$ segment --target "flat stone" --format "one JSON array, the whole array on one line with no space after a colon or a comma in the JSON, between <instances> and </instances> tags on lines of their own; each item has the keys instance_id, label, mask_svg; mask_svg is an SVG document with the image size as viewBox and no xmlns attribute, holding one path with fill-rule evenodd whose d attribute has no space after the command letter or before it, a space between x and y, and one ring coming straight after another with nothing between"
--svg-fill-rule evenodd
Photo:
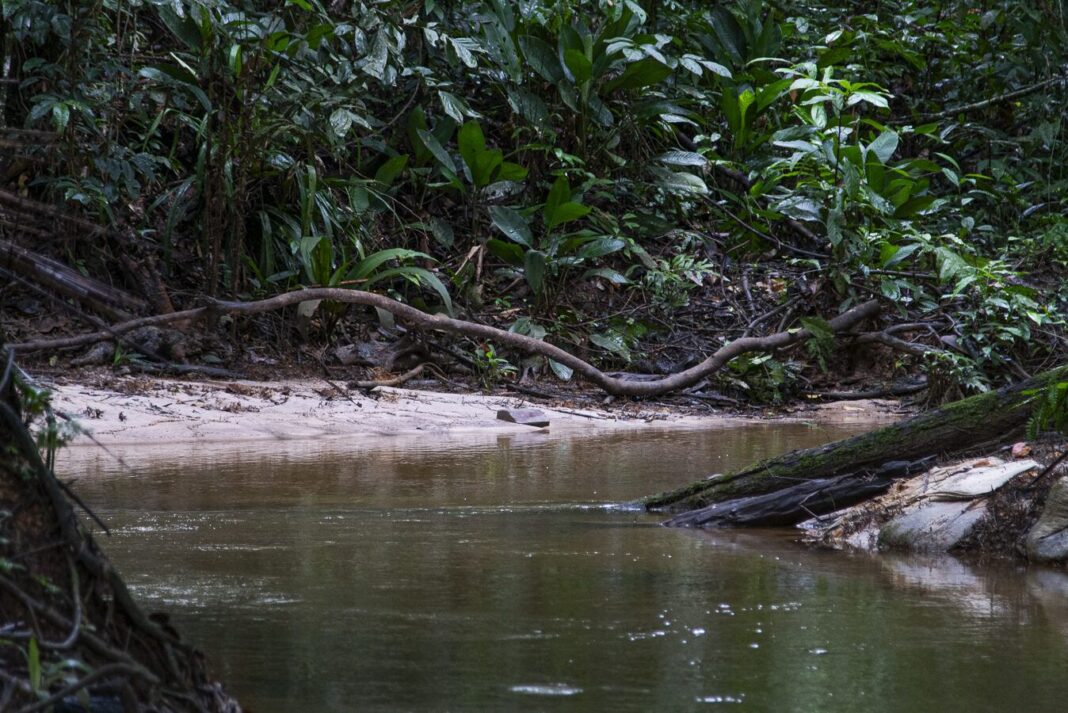
<instances>
[{"instance_id":1,"label":"flat stone","mask_svg":"<svg viewBox=\"0 0 1068 713\"><path fill-rule=\"evenodd\" d=\"M1063 561L1068 561L1068 477L1063 477L1052 486L1040 517L1026 537L1025 545L1028 556L1032 561L1049 563Z\"/></svg>"},{"instance_id":2,"label":"flat stone","mask_svg":"<svg viewBox=\"0 0 1068 713\"><path fill-rule=\"evenodd\" d=\"M549 417L545 413L538 409L528 408L520 409L502 409L497 411L497 419L509 422L536 427L548 427L550 423Z\"/></svg>"},{"instance_id":3,"label":"flat stone","mask_svg":"<svg viewBox=\"0 0 1068 713\"><path fill-rule=\"evenodd\" d=\"M1034 460L1022 460L985 467L973 468L961 473L951 476L940 482L927 493L932 500L967 500L991 494L1013 478L1038 466Z\"/></svg>"},{"instance_id":4,"label":"flat stone","mask_svg":"<svg viewBox=\"0 0 1068 713\"><path fill-rule=\"evenodd\" d=\"M966 537L987 512L986 500L959 501L927 502L892 520L881 528L878 538L878 546L882 549L901 549L915 552L932 553L947 551Z\"/></svg>"}]
</instances>

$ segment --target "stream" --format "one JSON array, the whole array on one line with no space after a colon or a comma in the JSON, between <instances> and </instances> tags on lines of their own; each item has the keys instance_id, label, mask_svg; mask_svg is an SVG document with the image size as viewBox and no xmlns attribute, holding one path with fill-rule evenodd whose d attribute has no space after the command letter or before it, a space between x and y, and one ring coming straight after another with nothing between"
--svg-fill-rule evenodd
<instances>
[{"instance_id":1,"label":"stream","mask_svg":"<svg viewBox=\"0 0 1068 713\"><path fill-rule=\"evenodd\" d=\"M658 527L659 518L619 504L796 447L816 445L860 430L774 423L709 430L650 430L582 435L527 434L377 439L374 443L335 441L173 446L165 450L126 449L127 468L97 449L75 448L62 455L59 471L79 477L74 488L114 529L101 542L148 611L165 610L185 637L207 652L213 670L245 706L259 713L302 711L506 710L671 711L715 709L762 711L1062 711L1068 696L1068 575L1062 571L964 564L948 557L936 560L811 551L781 532L676 530Z\"/></svg>"}]
</instances>

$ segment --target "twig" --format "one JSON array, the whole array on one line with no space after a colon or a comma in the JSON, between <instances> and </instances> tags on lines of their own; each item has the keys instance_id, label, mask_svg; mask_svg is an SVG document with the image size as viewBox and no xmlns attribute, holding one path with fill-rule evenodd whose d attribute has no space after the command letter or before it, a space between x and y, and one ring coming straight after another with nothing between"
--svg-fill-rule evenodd
<instances>
[{"instance_id":1,"label":"twig","mask_svg":"<svg viewBox=\"0 0 1068 713\"><path fill-rule=\"evenodd\" d=\"M759 237L775 244L782 249L804 256L824 260L828 259L831 256L824 254L811 251L791 245L753 226L725 207L720 205L715 206L727 215L741 226ZM815 239L811 232L805 231Z\"/></svg>"},{"instance_id":2,"label":"twig","mask_svg":"<svg viewBox=\"0 0 1068 713\"><path fill-rule=\"evenodd\" d=\"M1021 489L1023 490L1031 490L1058 466L1068 458L1068 449L1065 449L1064 452L1040 473L1037 477L1032 480L1030 484Z\"/></svg>"},{"instance_id":3,"label":"twig","mask_svg":"<svg viewBox=\"0 0 1068 713\"><path fill-rule=\"evenodd\" d=\"M1064 76L1059 76L1011 92L984 100L946 110L932 114L921 115L918 120L926 122L935 121L962 113L968 113L982 109L997 103L1013 100L1036 92L1058 82L1064 82L1068 77ZM912 123L913 119L890 122L896 124Z\"/></svg>"},{"instance_id":4,"label":"twig","mask_svg":"<svg viewBox=\"0 0 1068 713\"><path fill-rule=\"evenodd\" d=\"M912 395L928 389L928 383L920 383L901 386L893 386L888 388L849 392L841 391L814 392L810 391L802 392L806 396L812 396L824 400L832 401L849 400L859 400Z\"/></svg>"},{"instance_id":5,"label":"twig","mask_svg":"<svg viewBox=\"0 0 1068 713\"><path fill-rule=\"evenodd\" d=\"M67 697L87 687L99 679L115 675L137 676L141 677L145 671L143 668L131 666L121 663L111 663L100 667L80 679L75 681L49 697L38 702L20 709L20 713L34 713L45 710Z\"/></svg>"},{"instance_id":6,"label":"twig","mask_svg":"<svg viewBox=\"0 0 1068 713\"><path fill-rule=\"evenodd\" d=\"M560 396L556 395L537 389L519 384L507 383L504 386L505 389L531 396L548 400L559 400Z\"/></svg>"},{"instance_id":7,"label":"twig","mask_svg":"<svg viewBox=\"0 0 1068 713\"><path fill-rule=\"evenodd\" d=\"M6 205L10 208L19 212L34 214L60 220L80 228L93 235L100 235L105 233L106 229L94 223L64 213L55 206L19 196L6 190L0 189L0 204Z\"/></svg>"},{"instance_id":8,"label":"twig","mask_svg":"<svg viewBox=\"0 0 1068 713\"><path fill-rule=\"evenodd\" d=\"M383 386L387 387L398 386L420 375L424 369L425 364L420 364L402 374L392 378L377 380L371 380L353 381L348 384L349 388L368 389Z\"/></svg>"},{"instance_id":9,"label":"twig","mask_svg":"<svg viewBox=\"0 0 1068 713\"><path fill-rule=\"evenodd\" d=\"M854 344L880 343L902 352L920 356L930 353L943 352L938 348L904 340L893 336L885 331L860 334L852 337Z\"/></svg>"}]
</instances>

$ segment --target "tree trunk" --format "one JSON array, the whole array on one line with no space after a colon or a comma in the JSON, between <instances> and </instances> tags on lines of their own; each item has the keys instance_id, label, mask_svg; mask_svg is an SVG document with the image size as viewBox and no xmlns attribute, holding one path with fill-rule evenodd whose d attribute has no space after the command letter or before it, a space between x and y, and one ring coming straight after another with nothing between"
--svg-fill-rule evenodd
<instances>
[{"instance_id":1,"label":"tree trunk","mask_svg":"<svg viewBox=\"0 0 1068 713\"><path fill-rule=\"evenodd\" d=\"M647 498L644 503L648 510L681 512L703 508L718 502L761 495L793 486L800 480L820 479L875 470L890 461L913 461L931 456L949 454L984 445L995 445L1011 441L1021 434L1033 410L1032 401L1035 392L1056 381L1068 379L1068 366L1063 366L1011 386L951 403L941 408L871 432L818 447L793 451L726 475L713 476L676 490Z\"/></svg>"}]
</instances>

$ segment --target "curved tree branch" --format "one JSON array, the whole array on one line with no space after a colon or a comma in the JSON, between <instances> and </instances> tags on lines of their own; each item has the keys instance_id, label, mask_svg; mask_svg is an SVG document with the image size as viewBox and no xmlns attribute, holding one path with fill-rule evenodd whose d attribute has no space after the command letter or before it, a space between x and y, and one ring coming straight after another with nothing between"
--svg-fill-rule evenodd
<instances>
[{"instance_id":1,"label":"curved tree branch","mask_svg":"<svg viewBox=\"0 0 1068 713\"><path fill-rule=\"evenodd\" d=\"M247 302L214 301L210 306L126 322L90 335L12 345L17 352L78 346L112 338L116 335L142 326L202 318L210 313L253 314L268 312L307 301L324 300L377 307L405 320L414 328L445 332L490 340L526 352L544 356L569 367L584 378L612 395L646 397L657 396L689 387L716 372L736 357L749 352L779 349L806 340L811 334L803 329L779 332L765 337L743 337L723 346L697 365L683 371L650 381L636 381L611 376L585 361L549 343L489 326L423 312L413 307L376 293L338 288L310 288L286 293L259 301ZM853 307L827 322L835 333L850 329L879 312L879 302L872 300Z\"/></svg>"}]
</instances>

